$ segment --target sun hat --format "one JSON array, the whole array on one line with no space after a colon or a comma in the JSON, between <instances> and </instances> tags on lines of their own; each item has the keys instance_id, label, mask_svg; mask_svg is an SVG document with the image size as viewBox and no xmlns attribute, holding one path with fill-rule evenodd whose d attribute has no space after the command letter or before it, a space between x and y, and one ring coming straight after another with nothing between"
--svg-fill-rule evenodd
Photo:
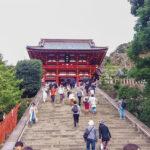
<instances>
[{"instance_id":1,"label":"sun hat","mask_svg":"<svg viewBox=\"0 0 150 150\"><path fill-rule=\"evenodd\" d=\"M93 120L89 120L88 125L93 126L94 125L94 121Z\"/></svg>"}]
</instances>

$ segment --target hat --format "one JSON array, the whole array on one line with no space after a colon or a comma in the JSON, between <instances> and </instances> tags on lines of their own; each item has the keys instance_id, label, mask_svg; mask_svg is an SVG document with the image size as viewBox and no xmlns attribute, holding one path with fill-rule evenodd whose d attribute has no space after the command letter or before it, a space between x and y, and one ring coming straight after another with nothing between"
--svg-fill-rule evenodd
<instances>
[{"instance_id":1,"label":"hat","mask_svg":"<svg viewBox=\"0 0 150 150\"><path fill-rule=\"evenodd\" d=\"M20 147L18 146L23 147L23 142L22 141L18 141L15 143L15 147Z\"/></svg>"},{"instance_id":2,"label":"hat","mask_svg":"<svg viewBox=\"0 0 150 150\"><path fill-rule=\"evenodd\" d=\"M93 126L94 125L94 121L93 120L89 120L88 125Z\"/></svg>"},{"instance_id":3,"label":"hat","mask_svg":"<svg viewBox=\"0 0 150 150\"><path fill-rule=\"evenodd\" d=\"M100 123L103 124L106 122L104 120L100 120Z\"/></svg>"}]
</instances>

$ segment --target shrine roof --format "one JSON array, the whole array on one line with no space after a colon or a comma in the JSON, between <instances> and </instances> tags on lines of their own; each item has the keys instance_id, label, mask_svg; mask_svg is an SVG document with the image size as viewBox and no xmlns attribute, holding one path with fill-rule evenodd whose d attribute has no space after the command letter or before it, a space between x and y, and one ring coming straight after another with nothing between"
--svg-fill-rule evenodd
<instances>
[{"instance_id":1,"label":"shrine roof","mask_svg":"<svg viewBox=\"0 0 150 150\"><path fill-rule=\"evenodd\" d=\"M31 49L44 50L44 49L49 50L85 50L98 49L96 50L102 49L106 49L106 50L109 48L105 47L96 47L95 44L92 39L41 39L41 41L40 41L38 46L27 46L27 49Z\"/></svg>"}]
</instances>

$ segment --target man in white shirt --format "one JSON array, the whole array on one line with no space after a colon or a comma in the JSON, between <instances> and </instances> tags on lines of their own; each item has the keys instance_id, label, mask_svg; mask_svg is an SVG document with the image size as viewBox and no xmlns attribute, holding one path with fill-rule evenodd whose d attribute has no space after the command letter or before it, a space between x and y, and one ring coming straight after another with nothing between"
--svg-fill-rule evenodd
<instances>
[{"instance_id":1,"label":"man in white shirt","mask_svg":"<svg viewBox=\"0 0 150 150\"><path fill-rule=\"evenodd\" d=\"M60 101L62 102L64 98L64 89L63 85L60 85L59 89L58 87L58 92L60 96Z\"/></svg>"},{"instance_id":2,"label":"man in white shirt","mask_svg":"<svg viewBox=\"0 0 150 150\"><path fill-rule=\"evenodd\" d=\"M92 113L96 113L96 99L93 94L89 97L89 101L91 110Z\"/></svg>"}]
</instances>

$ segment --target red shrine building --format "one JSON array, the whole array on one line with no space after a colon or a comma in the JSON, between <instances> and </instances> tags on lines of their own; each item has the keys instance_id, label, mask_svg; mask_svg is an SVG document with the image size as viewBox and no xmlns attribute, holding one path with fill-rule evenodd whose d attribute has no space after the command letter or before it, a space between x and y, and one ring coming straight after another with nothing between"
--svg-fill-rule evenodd
<instances>
[{"instance_id":1,"label":"red shrine building","mask_svg":"<svg viewBox=\"0 0 150 150\"><path fill-rule=\"evenodd\" d=\"M38 46L27 46L27 50L30 58L33 59L39 59L42 61L43 65L43 78L44 82L54 81L55 82L60 83L63 79L70 78L74 78L77 82L78 83L85 77L92 78L94 74L95 74L97 69L101 69L101 65L104 58L108 49L107 47L97 47L93 41L94 40L88 39L41 39Z\"/></svg>"}]
</instances>

